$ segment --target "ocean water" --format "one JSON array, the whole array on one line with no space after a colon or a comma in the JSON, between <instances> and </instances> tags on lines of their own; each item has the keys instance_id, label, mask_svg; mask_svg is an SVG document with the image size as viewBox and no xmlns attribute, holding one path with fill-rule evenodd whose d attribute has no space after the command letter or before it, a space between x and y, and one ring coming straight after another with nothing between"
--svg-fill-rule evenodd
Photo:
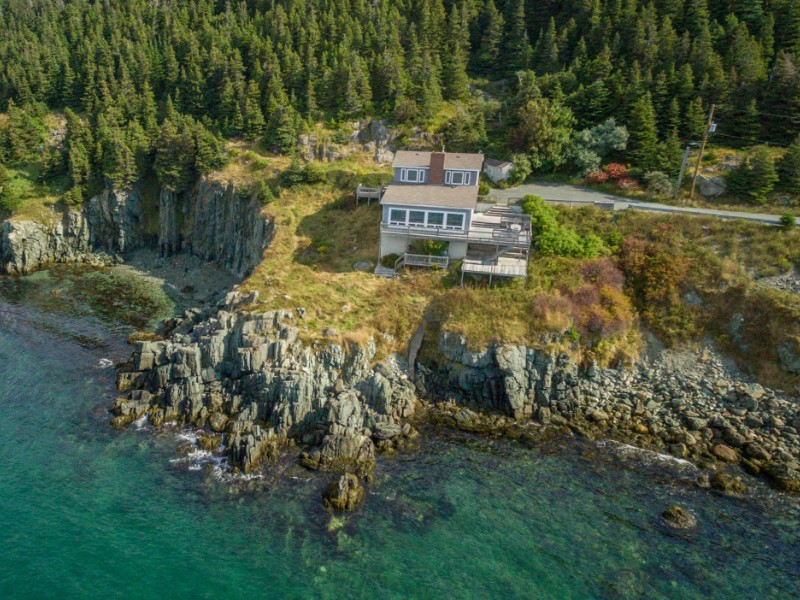
<instances>
[{"instance_id":1,"label":"ocean water","mask_svg":"<svg viewBox=\"0 0 800 600\"><path fill-rule=\"evenodd\" d=\"M0 281L0 598L682 598L787 598L800 596L800 513L796 502L760 488L752 499L727 498L693 486L694 468L609 444L567 441L535 448L452 433L425 431L417 450L382 460L362 511L333 521L320 507L321 479L302 480L291 477L289 456L264 477L247 482L221 482L209 467L175 457L184 431L111 430L106 409L114 398L113 371L107 363L127 356L123 340L132 325L84 295L78 303L68 299L83 276L42 274L23 280ZM678 501L699 518L697 531L675 532L660 524L660 512ZM150 302L137 308L145 322L169 303Z\"/></svg>"}]
</instances>

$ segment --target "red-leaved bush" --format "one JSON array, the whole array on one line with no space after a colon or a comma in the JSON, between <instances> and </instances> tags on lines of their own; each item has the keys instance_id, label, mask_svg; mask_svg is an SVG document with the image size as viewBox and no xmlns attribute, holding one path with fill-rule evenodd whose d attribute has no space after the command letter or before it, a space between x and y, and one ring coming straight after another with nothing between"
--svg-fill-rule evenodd
<instances>
[{"instance_id":1,"label":"red-leaved bush","mask_svg":"<svg viewBox=\"0 0 800 600\"><path fill-rule=\"evenodd\" d=\"M605 183L609 180L609 175L603 171L598 170L589 173L586 177L586 182L590 184L600 184Z\"/></svg>"},{"instance_id":2,"label":"red-leaved bush","mask_svg":"<svg viewBox=\"0 0 800 600\"><path fill-rule=\"evenodd\" d=\"M616 181L621 180L627 178L629 174L629 170L625 165L618 163L610 163L603 168L603 170L608 177Z\"/></svg>"},{"instance_id":3,"label":"red-leaved bush","mask_svg":"<svg viewBox=\"0 0 800 600\"><path fill-rule=\"evenodd\" d=\"M616 184L619 189L626 190L638 190L640 187L639 183L635 180L630 178L617 179Z\"/></svg>"}]
</instances>

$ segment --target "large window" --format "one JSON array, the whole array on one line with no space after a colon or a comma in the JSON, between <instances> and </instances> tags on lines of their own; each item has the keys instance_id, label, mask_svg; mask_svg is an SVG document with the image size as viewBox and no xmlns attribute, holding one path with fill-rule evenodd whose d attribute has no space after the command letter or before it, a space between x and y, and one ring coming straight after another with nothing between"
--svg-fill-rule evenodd
<instances>
[{"instance_id":1,"label":"large window","mask_svg":"<svg viewBox=\"0 0 800 600\"><path fill-rule=\"evenodd\" d=\"M388 218L388 224L392 226L437 229L442 228L450 230L464 231L465 215L460 213L453 213L441 211L410 210L390 208Z\"/></svg>"},{"instance_id":2,"label":"large window","mask_svg":"<svg viewBox=\"0 0 800 600\"><path fill-rule=\"evenodd\" d=\"M447 171L445 178L445 184L450 185L470 185L470 176L469 172L461 171Z\"/></svg>"},{"instance_id":3,"label":"large window","mask_svg":"<svg viewBox=\"0 0 800 600\"><path fill-rule=\"evenodd\" d=\"M401 169L401 181L405 182L414 183L423 183L425 179L424 169L405 169Z\"/></svg>"},{"instance_id":4,"label":"large window","mask_svg":"<svg viewBox=\"0 0 800 600\"><path fill-rule=\"evenodd\" d=\"M444 224L444 213L438 212L429 212L427 219L427 225L430 227L442 227Z\"/></svg>"},{"instance_id":5,"label":"large window","mask_svg":"<svg viewBox=\"0 0 800 600\"><path fill-rule=\"evenodd\" d=\"M406 221L407 211L403 210L395 209L391 209L390 214L390 224L395 225L406 225Z\"/></svg>"},{"instance_id":6,"label":"large window","mask_svg":"<svg viewBox=\"0 0 800 600\"><path fill-rule=\"evenodd\" d=\"M464 214L447 213L447 223L446 227L449 229L458 229L460 230L464 228Z\"/></svg>"}]
</instances>

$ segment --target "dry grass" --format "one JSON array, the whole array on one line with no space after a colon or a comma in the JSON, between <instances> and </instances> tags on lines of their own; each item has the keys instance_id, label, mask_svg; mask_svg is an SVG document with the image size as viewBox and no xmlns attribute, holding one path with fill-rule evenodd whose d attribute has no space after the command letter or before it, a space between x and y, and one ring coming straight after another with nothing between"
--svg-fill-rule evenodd
<instances>
[{"instance_id":1,"label":"dry grass","mask_svg":"<svg viewBox=\"0 0 800 600\"><path fill-rule=\"evenodd\" d=\"M356 262L377 262L380 209L377 205L356 207L351 189L345 190L330 184L305 185L284 191L264 212L276 220L277 232L261 263L242 286L261 291L260 308L303 308L308 311L302 326L307 339L319 339L326 329L336 329L338 339L362 343L372 337L386 350L402 349L420 322L430 298L442 289L442 278L430 272L414 272L392 280L376 277L373 273L353 270ZM327 169L336 178L349 166L358 177L358 162Z\"/></svg>"}]
</instances>

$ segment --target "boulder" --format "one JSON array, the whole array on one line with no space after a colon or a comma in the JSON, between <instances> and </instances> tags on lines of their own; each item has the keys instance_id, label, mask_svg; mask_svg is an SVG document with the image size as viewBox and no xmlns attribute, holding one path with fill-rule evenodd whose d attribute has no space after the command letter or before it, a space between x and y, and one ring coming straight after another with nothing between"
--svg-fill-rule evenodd
<instances>
[{"instance_id":1,"label":"boulder","mask_svg":"<svg viewBox=\"0 0 800 600\"><path fill-rule=\"evenodd\" d=\"M356 475L349 473L345 473L338 480L331 483L325 491L323 497L323 505L330 510L345 512L351 512L357 509L364 500L365 492Z\"/></svg>"},{"instance_id":2,"label":"boulder","mask_svg":"<svg viewBox=\"0 0 800 600\"><path fill-rule=\"evenodd\" d=\"M725 462L734 463L738 462L739 458L735 450L724 444L718 443L713 446L711 452L717 458Z\"/></svg>"},{"instance_id":3,"label":"boulder","mask_svg":"<svg viewBox=\"0 0 800 600\"><path fill-rule=\"evenodd\" d=\"M717 472L712 476L710 481L711 487L728 495L741 495L746 491L746 487L740 477L723 472Z\"/></svg>"},{"instance_id":4,"label":"boulder","mask_svg":"<svg viewBox=\"0 0 800 600\"><path fill-rule=\"evenodd\" d=\"M698 192L705 197L715 197L723 195L727 190L727 181L722 177L710 177L703 175L699 175L697 181Z\"/></svg>"},{"instance_id":5,"label":"boulder","mask_svg":"<svg viewBox=\"0 0 800 600\"><path fill-rule=\"evenodd\" d=\"M675 529L694 529L697 525L697 518L684 508L678 505L673 505L665 510L662 514L662 518L666 524Z\"/></svg>"}]
</instances>

